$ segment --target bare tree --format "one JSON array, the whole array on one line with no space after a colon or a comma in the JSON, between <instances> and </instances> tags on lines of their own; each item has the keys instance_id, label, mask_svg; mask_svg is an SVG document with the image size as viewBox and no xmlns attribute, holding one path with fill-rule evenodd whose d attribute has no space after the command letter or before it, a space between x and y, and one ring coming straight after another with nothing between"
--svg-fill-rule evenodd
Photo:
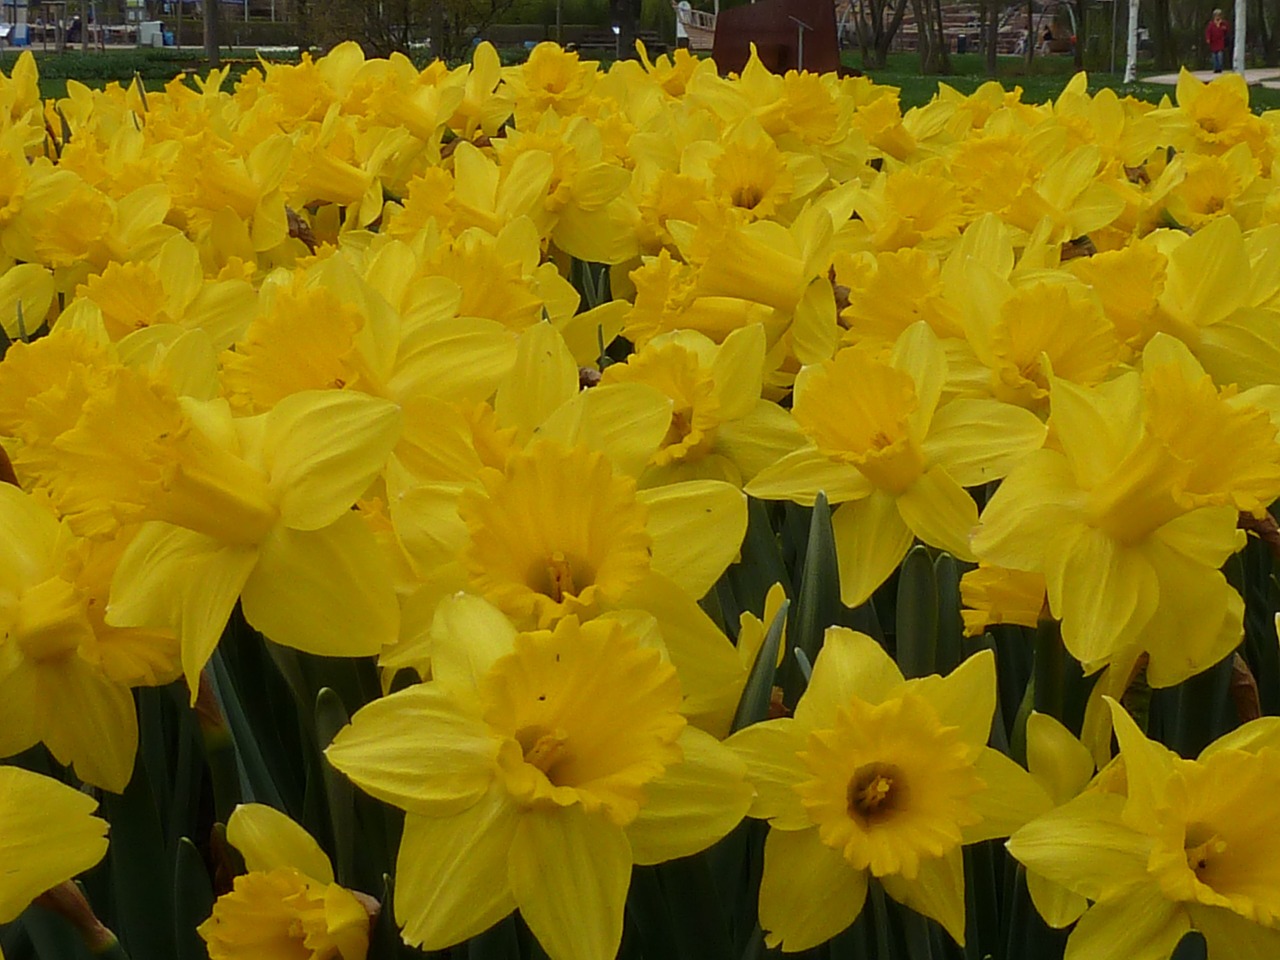
<instances>
[{"instance_id":1,"label":"bare tree","mask_svg":"<svg viewBox=\"0 0 1280 960\"><path fill-rule=\"evenodd\" d=\"M950 73L949 40L945 33L941 4L941 0L912 0L913 11L917 25L918 50L920 57L922 74L929 75Z\"/></svg>"},{"instance_id":2,"label":"bare tree","mask_svg":"<svg viewBox=\"0 0 1280 960\"><path fill-rule=\"evenodd\" d=\"M456 59L464 54L472 38L513 6L516 0L310 0L311 25L315 41L323 48L351 38L359 41L369 55L384 56L392 52L408 52L412 43L431 38L431 54L446 59Z\"/></svg>"},{"instance_id":3,"label":"bare tree","mask_svg":"<svg viewBox=\"0 0 1280 960\"><path fill-rule=\"evenodd\" d=\"M905 16L908 0L861 0L857 8L855 21L859 43L863 56L864 66L874 69L886 66L888 52Z\"/></svg>"}]
</instances>

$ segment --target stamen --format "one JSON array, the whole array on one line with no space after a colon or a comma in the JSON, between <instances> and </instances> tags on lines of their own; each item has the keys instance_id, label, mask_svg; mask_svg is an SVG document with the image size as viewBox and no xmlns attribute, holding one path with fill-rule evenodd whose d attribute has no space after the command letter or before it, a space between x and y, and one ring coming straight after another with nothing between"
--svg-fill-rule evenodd
<instances>
[{"instance_id":1,"label":"stamen","mask_svg":"<svg viewBox=\"0 0 1280 960\"><path fill-rule=\"evenodd\" d=\"M557 551L549 558L547 566L549 589L549 595L557 603L562 602L566 596L572 596L577 593L571 568L567 560L562 552Z\"/></svg>"},{"instance_id":2,"label":"stamen","mask_svg":"<svg viewBox=\"0 0 1280 960\"><path fill-rule=\"evenodd\" d=\"M901 806L904 795L900 771L891 765L874 763L859 768L849 782L847 790L847 809L850 816L863 821L872 821L882 818Z\"/></svg>"}]
</instances>

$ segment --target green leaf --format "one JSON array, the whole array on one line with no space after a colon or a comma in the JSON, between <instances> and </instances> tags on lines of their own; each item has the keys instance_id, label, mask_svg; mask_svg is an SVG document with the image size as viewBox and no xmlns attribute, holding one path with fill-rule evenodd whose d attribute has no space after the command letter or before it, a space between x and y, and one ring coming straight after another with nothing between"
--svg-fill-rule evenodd
<instances>
[{"instance_id":1,"label":"green leaf","mask_svg":"<svg viewBox=\"0 0 1280 960\"><path fill-rule=\"evenodd\" d=\"M748 499L748 526L740 552L740 560L729 568L725 575L741 608L759 617L763 615L767 593L776 582L788 586L790 579L784 564L778 538L770 521L768 504L752 497Z\"/></svg>"},{"instance_id":2,"label":"green leaf","mask_svg":"<svg viewBox=\"0 0 1280 960\"><path fill-rule=\"evenodd\" d=\"M354 792L350 781L324 760L322 752L349 721L349 715L342 701L332 689L327 687L319 691L315 706L315 723L316 739L319 746L330 820L333 832L336 875L339 883L345 886L354 883L355 822Z\"/></svg>"},{"instance_id":3,"label":"green leaf","mask_svg":"<svg viewBox=\"0 0 1280 960\"><path fill-rule=\"evenodd\" d=\"M938 623L939 603L934 568L926 547L918 545L910 550L903 562L899 573L896 609L896 626L897 662L906 678L922 677L937 672Z\"/></svg>"},{"instance_id":4,"label":"green leaf","mask_svg":"<svg viewBox=\"0 0 1280 960\"><path fill-rule=\"evenodd\" d=\"M791 601L785 600L770 624L753 664L739 701L730 731L736 731L766 718L771 702L777 663L777 656Z\"/></svg>"},{"instance_id":5,"label":"green leaf","mask_svg":"<svg viewBox=\"0 0 1280 960\"><path fill-rule=\"evenodd\" d=\"M176 960L208 960L208 953L204 942L195 929L210 916L215 900L210 880L203 859L190 839L183 837L176 844L174 862L174 929L177 948Z\"/></svg>"},{"instance_id":6,"label":"green leaf","mask_svg":"<svg viewBox=\"0 0 1280 960\"><path fill-rule=\"evenodd\" d=\"M115 905L115 931L135 960L170 960L177 954L173 934L175 927L172 873L154 795L145 773L139 767L122 795L104 794L103 805L111 827L108 859Z\"/></svg>"},{"instance_id":7,"label":"green leaf","mask_svg":"<svg viewBox=\"0 0 1280 960\"><path fill-rule=\"evenodd\" d=\"M467 945L467 960L520 960L519 943L514 915L510 915L480 935L471 939Z\"/></svg>"},{"instance_id":8,"label":"green leaf","mask_svg":"<svg viewBox=\"0 0 1280 960\"><path fill-rule=\"evenodd\" d=\"M283 811L288 810L266 761L254 725L249 722L239 693L225 664L223 651L220 647L214 653L210 661L212 679L216 695L223 711L234 746L240 774L241 795L247 801L265 803Z\"/></svg>"},{"instance_id":9,"label":"green leaf","mask_svg":"<svg viewBox=\"0 0 1280 960\"><path fill-rule=\"evenodd\" d=\"M811 665L816 662L826 628L837 623L841 610L839 579L830 507L824 494L819 492L812 511L795 611L788 633L791 644L803 651ZM793 708L804 688L804 680L793 660L784 672L784 702Z\"/></svg>"},{"instance_id":10,"label":"green leaf","mask_svg":"<svg viewBox=\"0 0 1280 960\"><path fill-rule=\"evenodd\" d=\"M727 923L706 856L697 855L662 863L657 869L676 939L677 955L685 960L732 960Z\"/></svg>"},{"instance_id":11,"label":"green leaf","mask_svg":"<svg viewBox=\"0 0 1280 960\"><path fill-rule=\"evenodd\" d=\"M1047 714L1061 721L1064 715L1067 654L1061 636L1060 624L1055 620L1042 618L1035 632L1034 686L1034 709L1038 712Z\"/></svg>"},{"instance_id":12,"label":"green leaf","mask_svg":"<svg viewBox=\"0 0 1280 960\"><path fill-rule=\"evenodd\" d=\"M962 662L964 631L960 590L961 569L959 564L953 556L943 552L934 563L934 572L938 603L937 648L935 662L935 667L939 673L948 674Z\"/></svg>"}]
</instances>

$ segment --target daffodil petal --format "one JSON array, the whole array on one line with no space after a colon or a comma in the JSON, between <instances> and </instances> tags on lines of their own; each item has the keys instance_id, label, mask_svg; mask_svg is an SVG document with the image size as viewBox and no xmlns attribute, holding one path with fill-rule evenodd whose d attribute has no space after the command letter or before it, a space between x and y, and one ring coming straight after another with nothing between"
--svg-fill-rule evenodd
<instances>
[{"instance_id":1,"label":"daffodil petal","mask_svg":"<svg viewBox=\"0 0 1280 960\"><path fill-rule=\"evenodd\" d=\"M395 910L406 943L427 950L439 950L472 938L515 910L516 904L509 885L507 860L515 835L520 812L500 786L496 786L467 810L443 818L407 814L396 867Z\"/></svg>"},{"instance_id":2,"label":"daffodil petal","mask_svg":"<svg viewBox=\"0 0 1280 960\"><path fill-rule=\"evenodd\" d=\"M401 418L399 408L387 401L360 393L337 391L303 391L280 400L264 418L263 454L272 489L277 492L283 524L298 530L316 530L333 522L359 499L385 464L400 434Z\"/></svg>"},{"instance_id":3,"label":"daffodil petal","mask_svg":"<svg viewBox=\"0 0 1280 960\"><path fill-rule=\"evenodd\" d=\"M639 492L636 498L648 508L646 530L652 539L652 570L669 578L696 600L706 594L737 555L746 531L747 516L745 496L732 485L717 481L688 481Z\"/></svg>"},{"instance_id":4,"label":"daffodil petal","mask_svg":"<svg viewBox=\"0 0 1280 960\"><path fill-rule=\"evenodd\" d=\"M311 835L287 815L265 804L249 803L236 806L227 824L227 840L242 854L247 870L267 872L281 868L294 868L312 879L329 885L334 879L332 865L328 857Z\"/></svg>"},{"instance_id":5,"label":"daffodil petal","mask_svg":"<svg viewBox=\"0 0 1280 960\"><path fill-rule=\"evenodd\" d=\"M581 393L557 409L537 430L540 437L557 441L567 447L582 444L604 453L619 470L632 476L638 476L660 445L671 423L671 400L657 390L642 383L618 383L602 385Z\"/></svg>"},{"instance_id":6,"label":"daffodil petal","mask_svg":"<svg viewBox=\"0 0 1280 960\"><path fill-rule=\"evenodd\" d=\"M913 688L925 695L937 711L940 720L946 725L958 727L965 742L975 749L982 748L989 738L996 704L996 669L994 652L988 649L977 652L969 657L947 676L931 675L911 681Z\"/></svg>"},{"instance_id":7,"label":"daffodil petal","mask_svg":"<svg viewBox=\"0 0 1280 960\"><path fill-rule=\"evenodd\" d=\"M840 576L841 598L845 606L856 607L863 603L889 576L905 556L914 538L912 531L899 512L895 497L878 490L864 499L841 504L833 513L832 520Z\"/></svg>"},{"instance_id":8,"label":"daffodil petal","mask_svg":"<svg viewBox=\"0 0 1280 960\"><path fill-rule=\"evenodd\" d=\"M1074 800L1037 818L1018 830L1005 845L1010 853L1030 870L1093 900L1116 898L1139 885L1149 882L1146 866L1152 842L1150 838L1127 827L1122 820L1124 797L1095 791L1086 791Z\"/></svg>"},{"instance_id":9,"label":"daffodil petal","mask_svg":"<svg viewBox=\"0 0 1280 960\"><path fill-rule=\"evenodd\" d=\"M901 670L880 644L865 634L843 627L831 627L826 630L822 647L817 657L808 686L795 711L796 722L808 730L833 726L836 712L855 696L871 704L878 704L889 698L905 682Z\"/></svg>"},{"instance_id":10,"label":"daffodil petal","mask_svg":"<svg viewBox=\"0 0 1280 960\"><path fill-rule=\"evenodd\" d=\"M868 888L867 871L853 869L839 852L823 844L816 828L792 831L770 830L765 843L764 864L760 890L760 923L766 933L766 944L790 952L804 950L826 942L852 924L863 908Z\"/></svg>"},{"instance_id":11,"label":"daffodil petal","mask_svg":"<svg viewBox=\"0 0 1280 960\"><path fill-rule=\"evenodd\" d=\"M805 444L805 438L789 412L768 401L758 399L753 407L739 419L722 423L716 430L715 449L734 463L748 482L775 463Z\"/></svg>"},{"instance_id":12,"label":"daffodil petal","mask_svg":"<svg viewBox=\"0 0 1280 960\"><path fill-rule=\"evenodd\" d=\"M441 681L453 689L475 687L496 660L510 652L517 632L507 617L482 598L461 593L442 601L436 609L431 628L431 658L433 678Z\"/></svg>"},{"instance_id":13,"label":"daffodil petal","mask_svg":"<svg viewBox=\"0 0 1280 960\"><path fill-rule=\"evenodd\" d=\"M775 830L797 830L812 826L794 787L812 776L798 754L805 748L803 729L794 718L781 718L751 725L733 734L725 743L746 762L748 778L756 791L748 814L756 819L768 819Z\"/></svg>"},{"instance_id":14,"label":"daffodil petal","mask_svg":"<svg viewBox=\"0 0 1280 960\"><path fill-rule=\"evenodd\" d=\"M749 414L760 400L766 345L764 330L761 325L752 324L733 331L718 348L712 366L712 377L718 392L720 416L726 421L737 420Z\"/></svg>"},{"instance_id":15,"label":"daffodil petal","mask_svg":"<svg viewBox=\"0 0 1280 960\"><path fill-rule=\"evenodd\" d=\"M494 402L496 414L503 425L516 427L525 439L563 403L570 402L578 392L578 366L557 330L549 323L537 323L525 330L518 339L515 363L510 373L498 388Z\"/></svg>"},{"instance_id":16,"label":"daffodil petal","mask_svg":"<svg viewBox=\"0 0 1280 960\"><path fill-rule=\"evenodd\" d=\"M42 738L58 762L72 765L81 779L112 792L123 793L133 772L138 742L137 710L129 688L110 682L97 668L73 656L68 663L37 665L38 701Z\"/></svg>"},{"instance_id":17,"label":"daffodil petal","mask_svg":"<svg viewBox=\"0 0 1280 960\"><path fill-rule=\"evenodd\" d=\"M636 864L654 864L694 854L708 847L723 837L739 823L752 803L752 790L746 779L746 766L739 756L708 734L694 727L685 727L677 741L684 754L682 762L666 769L662 776L645 787L646 799L637 818L626 829Z\"/></svg>"},{"instance_id":18,"label":"daffodil petal","mask_svg":"<svg viewBox=\"0 0 1280 960\"><path fill-rule=\"evenodd\" d=\"M963 487L974 487L1005 476L1025 457L1043 444L1047 429L1034 414L1023 408L989 399L956 399L941 406L933 417L929 433L921 445L926 461L940 466Z\"/></svg>"},{"instance_id":19,"label":"daffodil petal","mask_svg":"<svg viewBox=\"0 0 1280 960\"><path fill-rule=\"evenodd\" d=\"M595 960L616 955L621 941L625 900L631 874L632 856L626 833L603 816L586 814L580 805L553 810L535 808L522 813L510 850L509 873L511 888L523 918L548 955L558 960Z\"/></svg>"},{"instance_id":20,"label":"daffodil petal","mask_svg":"<svg viewBox=\"0 0 1280 960\"><path fill-rule=\"evenodd\" d=\"M450 816L468 808L484 796L495 776L498 745L481 719L464 712L437 682L417 685L370 703L357 712L349 725L341 730L324 753L331 764L372 796L412 813L430 816Z\"/></svg>"},{"instance_id":21,"label":"daffodil petal","mask_svg":"<svg viewBox=\"0 0 1280 960\"><path fill-rule=\"evenodd\" d=\"M1266 927L1229 910L1200 904L1190 904L1188 908L1193 928L1201 932L1205 938L1210 958L1228 957L1232 960L1273 960L1280 955L1280 929Z\"/></svg>"},{"instance_id":22,"label":"daffodil petal","mask_svg":"<svg viewBox=\"0 0 1280 960\"><path fill-rule=\"evenodd\" d=\"M122 554L113 577L106 622L116 626L155 626L173 628L181 638L183 667L194 703L199 674L214 650L243 587L258 560L258 551L252 547L224 545L211 537L161 522L144 523Z\"/></svg>"},{"instance_id":23,"label":"daffodil petal","mask_svg":"<svg viewBox=\"0 0 1280 960\"><path fill-rule=\"evenodd\" d=\"M897 507L907 526L925 543L947 551L962 560L975 561L969 539L978 522L977 505L971 496L943 469L935 466L931 468L897 498Z\"/></svg>"},{"instance_id":24,"label":"daffodil petal","mask_svg":"<svg viewBox=\"0 0 1280 960\"><path fill-rule=\"evenodd\" d=\"M1055 803L1065 803L1081 791L1094 773L1094 761L1087 748L1078 740L1056 719L1050 715L1033 711L1028 718L1026 732L1028 769L1044 784Z\"/></svg>"},{"instance_id":25,"label":"daffodil petal","mask_svg":"<svg viewBox=\"0 0 1280 960\"><path fill-rule=\"evenodd\" d=\"M908 880L899 873L880 878L886 892L894 899L922 915L938 921L957 943L963 947L965 940L964 880L962 851L958 846L944 856L921 860L918 874L914 880Z\"/></svg>"},{"instance_id":26,"label":"daffodil petal","mask_svg":"<svg viewBox=\"0 0 1280 960\"><path fill-rule=\"evenodd\" d=\"M1147 884L1135 889L1116 901L1096 903L1081 917L1068 940L1064 960L1168 960L1180 939L1190 930L1190 922L1184 909L1164 898L1157 884Z\"/></svg>"},{"instance_id":27,"label":"daffodil petal","mask_svg":"<svg viewBox=\"0 0 1280 960\"><path fill-rule=\"evenodd\" d=\"M775 463L761 470L745 489L750 496L767 500L788 500L811 507L819 492L824 493L830 503L837 504L866 497L874 489L870 481L859 471L849 464L830 459L813 447L806 447L787 454Z\"/></svg>"},{"instance_id":28,"label":"daffodil petal","mask_svg":"<svg viewBox=\"0 0 1280 960\"><path fill-rule=\"evenodd\" d=\"M371 656L396 640L398 632L398 610L390 566L370 529L354 512L348 512L323 529L306 531L277 527L262 545L259 563L244 584L242 600L246 620L275 642L310 653L332 656Z\"/></svg>"},{"instance_id":29,"label":"daffodil petal","mask_svg":"<svg viewBox=\"0 0 1280 960\"><path fill-rule=\"evenodd\" d=\"M91 796L49 778L15 767L0 767L0 821L5 825L0 837L0 860L5 866L0 882L0 925L14 920L35 896L94 866L107 851L107 822L92 815L98 804Z\"/></svg>"},{"instance_id":30,"label":"daffodil petal","mask_svg":"<svg viewBox=\"0 0 1280 960\"><path fill-rule=\"evenodd\" d=\"M987 787L972 798L972 809L983 818L980 824L963 829L964 843L969 843L1009 836L1034 817L1051 809L1053 803L1045 789L1025 770L1010 758L996 750L984 746L975 763L975 770Z\"/></svg>"},{"instance_id":31,"label":"daffodil petal","mask_svg":"<svg viewBox=\"0 0 1280 960\"><path fill-rule=\"evenodd\" d=\"M1084 897L1050 881L1034 871L1027 871L1025 875L1028 892L1033 904L1046 923L1054 929L1062 929L1077 921L1089 906L1088 900Z\"/></svg>"}]
</instances>

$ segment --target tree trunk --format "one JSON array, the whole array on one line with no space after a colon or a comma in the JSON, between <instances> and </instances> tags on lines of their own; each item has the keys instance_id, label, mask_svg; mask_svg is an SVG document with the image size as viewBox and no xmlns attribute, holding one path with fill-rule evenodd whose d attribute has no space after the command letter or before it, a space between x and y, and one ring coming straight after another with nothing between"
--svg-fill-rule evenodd
<instances>
[{"instance_id":1,"label":"tree trunk","mask_svg":"<svg viewBox=\"0 0 1280 960\"><path fill-rule=\"evenodd\" d=\"M1000 0L992 0L985 6L986 18L984 24L984 45L985 63L987 75L994 78L998 72L998 51L1000 20Z\"/></svg>"},{"instance_id":2,"label":"tree trunk","mask_svg":"<svg viewBox=\"0 0 1280 960\"><path fill-rule=\"evenodd\" d=\"M878 8L879 12L872 25L872 34L875 39L874 46L875 63L877 67L884 67L887 62L887 55L898 30L904 18L908 0L895 0L894 11L890 23L886 26L883 22L883 13L886 8L884 4L879 2L872 2L873 10Z\"/></svg>"},{"instance_id":3,"label":"tree trunk","mask_svg":"<svg viewBox=\"0 0 1280 960\"><path fill-rule=\"evenodd\" d=\"M861 55L862 62L865 68L870 66L872 61L872 40L869 27L870 17L865 8L870 0L856 0L856 4L852 12L854 19L855 31Z\"/></svg>"},{"instance_id":4,"label":"tree trunk","mask_svg":"<svg viewBox=\"0 0 1280 960\"><path fill-rule=\"evenodd\" d=\"M202 0L203 22L203 34L205 54L209 67L217 67L220 63L219 12L220 0Z\"/></svg>"},{"instance_id":5,"label":"tree trunk","mask_svg":"<svg viewBox=\"0 0 1280 960\"><path fill-rule=\"evenodd\" d=\"M1261 51L1265 66L1276 66L1278 61L1277 52L1275 48L1273 22L1269 20L1266 5L1266 0L1257 0L1255 11L1251 16L1250 30L1257 39L1257 48Z\"/></svg>"},{"instance_id":6,"label":"tree trunk","mask_svg":"<svg viewBox=\"0 0 1280 960\"><path fill-rule=\"evenodd\" d=\"M1171 70L1178 67L1178 55L1170 24L1169 0L1154 0L1147 20L1152 38L1156 63L1160 69Z\"/></svg>"},{"instance_id":7,"label":"tree trunk","mask_svg":"<svg viewBox=\"0 0 1280 960\"><path fill-rule=\"evenodd\" d=\"M1076 17L1076 34L1073 52L1074 67L1078 71L1084 69L1084 50L1087 39L1088 30L1087 19L1087 0L1075 0L1074 5Z\"/></svg>"},{"instance_id":8,"label":"tree trunk","mask_svg":"<svg viewBox=\"0 0 1280 960\"><path fill-rule=\"evenodd\" d=\"M942 7L942 0L925 0L935 24L936 52L936 60L937 72L944 75L949 75L953 72L950 57L950 40L946 33Z\"/></svg>"},{"instance_id":9,"label":"tree trunk","mask_svg":"<svg viewBox=\"0 0 1280 960\"><path fill-rule=\"evenodd\" d=\"M429 0L428 9L428 31L431 41L431 53L434 58L442 60L445 56L445 12L443 0Z\"/></svg>"},{"instance_id":10,"label":"tree trunk","mask_svg":"<svg viewBox=\"0 0 1280 960\"><path fill-rule=\"evenodd\" d=\"M1036 33L1034 18L1034 8L1032 0L1028 0L1027 5L1027 19L1025 51L1025 60L1028 66L1032 63L1038 40Z\"/></svg>"}]
</instances>

